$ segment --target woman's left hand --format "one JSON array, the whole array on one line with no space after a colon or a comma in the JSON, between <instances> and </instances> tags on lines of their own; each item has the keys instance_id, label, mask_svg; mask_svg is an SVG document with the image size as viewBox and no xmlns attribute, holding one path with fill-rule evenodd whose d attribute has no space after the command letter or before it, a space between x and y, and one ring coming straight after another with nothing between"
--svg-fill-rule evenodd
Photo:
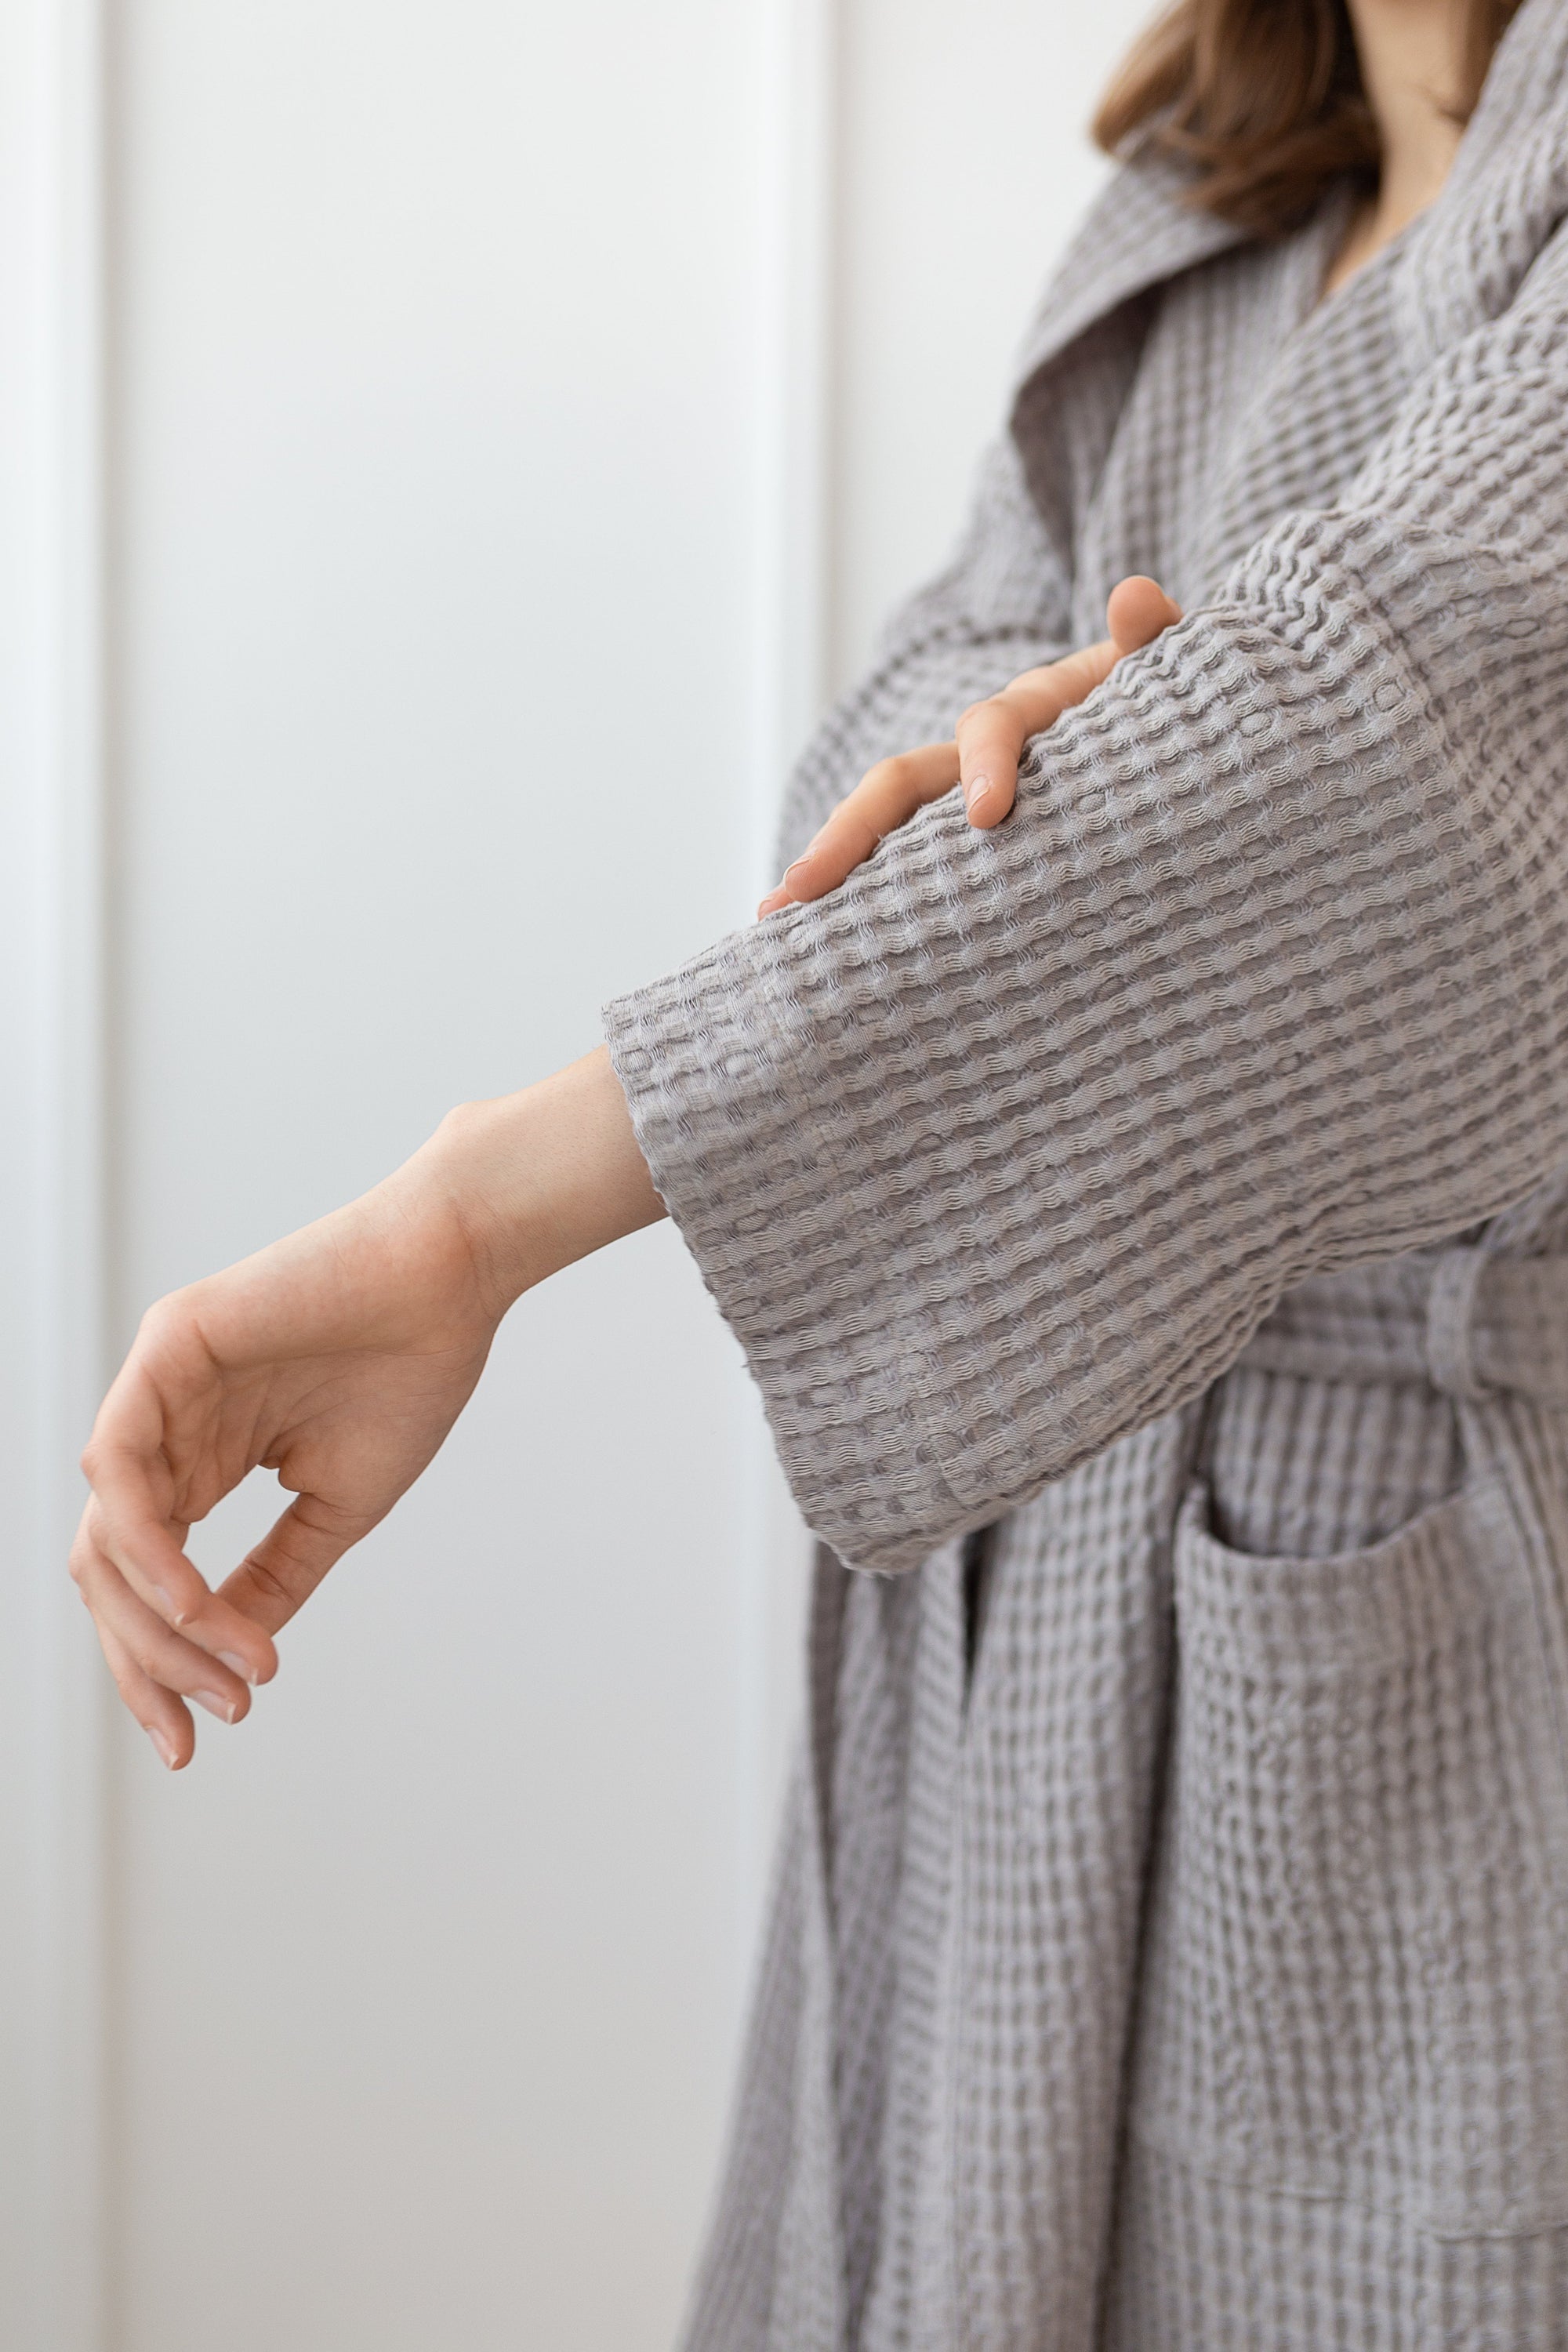
<instances>
[{"instance_id":1,"label":"woman's left hand","mask_svg":"<svg viewBox=\"0 0 1568 2352\"><path fill-rule=\"evenodd\" d=\"M961 715L952 740L921 747L878 762L833 812L807 848L759 905L758 917L818 898L837 887L871 855L882 838L926 805L962 783L970 824L987 830L1007 816L1016 797L1018 764L1025 743L1100 686L1123 655L1148 644L1182 617L1180 609L1150 577L1132 576L1118 583L1107 604L1107 639L1018 677L996 695L972 706Z\"/></svg>"}]
</instances>

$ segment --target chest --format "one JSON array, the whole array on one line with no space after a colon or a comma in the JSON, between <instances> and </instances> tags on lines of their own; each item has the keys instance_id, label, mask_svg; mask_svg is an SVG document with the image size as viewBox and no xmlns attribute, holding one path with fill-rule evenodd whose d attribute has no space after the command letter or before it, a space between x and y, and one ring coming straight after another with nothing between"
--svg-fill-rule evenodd
<instances>
[{"instance_id":1,"label":"chest","mask_svg":"<svg viewBox=\"0 0 1568 2352\"><path fill-rule=\"evenodd\" d=\"M1188 609L1211 597L1233 561L1288 512L1332 504L1390 424L1413 379L1393 298L1393 247L1324 303L1318 294L1342 225L1331 209L1282 245L1243 247L1171 280L1162 289L1115 416L1106 415L1104 446L1077 509L1073 553L1075 638L1099 636L1109 589L1130 572L1149 572Z\"/></svg>"}]
</instances>

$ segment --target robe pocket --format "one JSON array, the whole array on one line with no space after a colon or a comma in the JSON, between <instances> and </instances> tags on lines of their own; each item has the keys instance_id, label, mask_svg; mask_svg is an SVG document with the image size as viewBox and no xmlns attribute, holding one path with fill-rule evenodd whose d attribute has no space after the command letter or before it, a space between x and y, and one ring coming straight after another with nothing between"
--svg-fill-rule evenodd
<instances>
[{"instance_id":1,"label":"robe pocket","mask_svg":"<svg viewBox=\"0 0 1568 2352\"><path fill-rule=\"evenodd\" d=\"M1568 2221L1568 1808L1563 1753L1525 1551L1504 1490L1489 1478L1474 1481L1372 1548L1311 1560L1257 1557L1233 1550L1212 1534L1206 1489L1191 1492L1178 1524L1174 1566L1178 1659L1172 1780L1152 1913L1135 2116L1140 2133L1229 2177L1307 2195L1347 2198L1403 2212L1441 2234L1512 2233Z\"/></svg>"}]
</instances>

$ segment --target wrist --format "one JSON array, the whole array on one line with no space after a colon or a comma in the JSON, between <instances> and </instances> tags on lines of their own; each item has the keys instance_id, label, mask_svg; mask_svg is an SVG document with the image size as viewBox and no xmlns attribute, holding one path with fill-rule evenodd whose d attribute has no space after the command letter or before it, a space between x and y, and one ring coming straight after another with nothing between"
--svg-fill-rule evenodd
<instances>
[{"instance_id":1,"label":"wrist","mask_svg":"<svg viewBox=\"0 0 1568 2352\"><path fill-rule=\"evenodd\" d=\"M498 1320L521 1293L553 1271L544 1236L549 1210L532 1195L529 1139L531 1088L510 1097L460 1104L448 1112L414 1161L424 1185L461 1233L488 1311Z\"/></svg>"},{"instance_id":2,"label":"wrist","mask_svg":"<svg viewBox=\"0 0 1568 2352\"><path fill-rule=\"evenodd\" d=\"M604 1048L514 1096L462 1104L447 1115L420 1156L463 1231L483 1290L499 1318L521 1293L577 1259L666 1213L638 1149L626 1102Z\"/></svg>"}]
</instances>

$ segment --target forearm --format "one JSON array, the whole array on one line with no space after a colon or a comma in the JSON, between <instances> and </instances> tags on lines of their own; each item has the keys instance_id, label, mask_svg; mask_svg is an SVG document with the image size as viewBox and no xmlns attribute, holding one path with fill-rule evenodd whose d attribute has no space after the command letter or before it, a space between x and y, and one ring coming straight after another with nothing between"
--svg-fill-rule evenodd
<instances>
[{"instance_id":1,"label":"forearm","mask_svg":"<svg viewBox=\"0 0 1568 2352\"><path fill-rule=\"evenodd\" d=\"M638 1147L625 1097L604 1047L549 1077L511 1096L463 1105L449 1114L424 1151L431 1177L444 1188L468 1239L479 1275L498 1317L525 1290L577 1259L667 1214Z\"/></svg>"}]
</instances>

